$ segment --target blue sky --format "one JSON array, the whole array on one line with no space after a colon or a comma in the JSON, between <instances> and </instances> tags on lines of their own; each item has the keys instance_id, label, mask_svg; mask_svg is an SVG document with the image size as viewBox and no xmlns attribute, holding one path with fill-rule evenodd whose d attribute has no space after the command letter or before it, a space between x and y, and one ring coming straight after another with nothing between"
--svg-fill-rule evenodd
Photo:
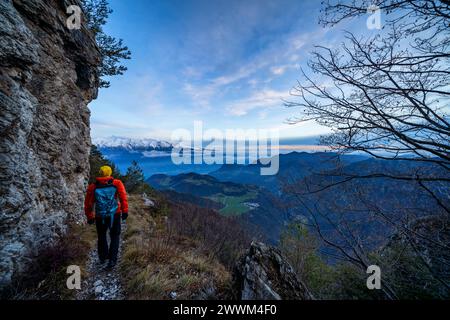
<instances>
[{"instance_id":1,"label":"blue sky","mask_svg":"<svg viewBox=\"0 0 450 320\"><path fill-rule=\"evenodd\" d=\"M100 90L98 99L90 104L93 137L119 136L169 139L172 131L179 128L192 129L194 120L202 120L206 129L280 129L281 137L298 137L311 136L327 132L313 123L292 126L285 123L286 119L296 115L296 110L284 108L282 98L290 99L289 92L299 78L299 67L305 65L314 44L333 46L340 42L343 34L341 27L334 29L325 29L318 25L320 1L277 0L218 0L214 1L200 0L151 0L109 0L113 12L104 30L109 34L123 39L132 52L132 59L124 63L129 68L125 75L112 78L110 88Z\"/></svg>"}]
</instances>

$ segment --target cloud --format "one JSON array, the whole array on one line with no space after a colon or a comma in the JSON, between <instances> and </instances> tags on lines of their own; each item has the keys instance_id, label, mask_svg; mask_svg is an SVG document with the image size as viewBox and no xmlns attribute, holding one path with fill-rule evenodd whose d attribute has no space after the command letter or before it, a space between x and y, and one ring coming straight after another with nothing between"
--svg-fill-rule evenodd
<instances>
[{"instance_id":1,"label":"cloud","mask_svg":"<svg viewBox=\"0 0 450 320\"><path fill-rule=\"evenodd\" d=\"M287 64L283 65L280 65L271 67L270 70L273 75L280 76L284 74L287 70L292 69L299 69L299 65L297 64Z\"/></svg>"},{"instance_id":2,"label":"cloud","mask_svg":"<svg viewBox=\"0 0 450 320\"><path fill-rule=\"evenodd\" d=\"M238 125L248 119L243 117L251 113L259 124L269 126L283 121L281 114L269 109L281 107L296 79L293 70L307 58L306 51L315 43L328 44L323 36L327 33L312 20L317 16L310 14L319 7L311 3L292 0L254 0L240 1L220 0L216 1L200 0L191 2L180 2L155 6L147 15L154 15L155 19L145 19L145 38L134 46L134 58L130 63L129 70L122 79L121 86L102 92L101 103L93 102L93 119L103 119L103 113L117 120L117 125L134 135L149 132L153 128L167 129L184 122L191 122L195 117L216 122L220 125ZM101 133L109 131L114 133L118 128L114 125L93 120L93 127ZM129 36L136 37L136 31L132 29ZM150 123L146 127L145 119Z\"/></svg>"},{"instance_id":3,"label":"cloud","mask_svg":"<svg viewBox=\"0 0 450 320\"><path fill-rule=\"evenodd\" d=\"M114 129L120 128L123 129L145 129L149 128L148 126L136 123L132 123L132 124L124 122L119 122L111 120L101 120L94 118L91 121L91 125L93 128Z\"/></svg>"},{"instance_id":4,"label":"cloud","mask_svg":"<svg viewBox=\"0 0 450 320\"><path fill-rule=\"evenodd\" d=\"M194 108L200 109L203 111L207 111L211 109L210 100L214 96L216 92L216 88L212 86L205 86L197 85L190 83L185 83L182 89L185 94L188 95L191 100L194 104Z\"/></svg>"},{"instance_id":5,"label":"cloud","mask_svg":"<svg viewBox=\"0 0 450 320\"><path fill-rule=\"evenodd\" d=\"M211 99L213 98L217 101L219 96L224 97L228 91L234 91L232 85L240 84L244 81L244 87L249 85L254 88L260 83L270 83L273 79L265 74L268 69L271 75L280 77L284 75L287 70L300 68L298 63L276 64L277 61L281 61L296 62L301 56L297 53L304 46L308 44L307 39L318 36L322 36L325 33L320 29L307 33L299 34L295 32L282 37L281 43L275 43L255 55L248 58L247 61L243 61L237 69L213 78L205 79L201 83L194 84L190 82L186 82L183 86L183 90L190 98L195 105L207 109L211 109ZM232 107L232 114L239 115L243 115L248 113L244 111L247 107Z\"/></svg>"},{"instance_id":6,"label":"cloud","mask_svg":"<svg viewBox=\"0 0 450 320\"><path fill-rule=\"evenodd\" d=\"M275 66L270 69L273 74L276 75L280 75L284 74L287 69L287 66L285 65L283 66Z\"/></svg>"},{"instance_id":7,"label":"cloud","mask_svg":"<svg viewBox=\"0 0 450 320\"><path fill-rule=\"evenodd\" d=\"M280 145L279 147L278 145L279 152L288 152L295 151L299 152L303 151L318 152L326 151L330 151L330 148L326 146L312 145ZM274 146L275 148L278 146Z\"/></svg>"},{"instance_id":8,"label":"cloud","mask_svg":"<svg viewBox=\"0 0 450 320\"><path fill-rule=\"evenodd\" d=\"M266 119L268 115L268 114L267 110L263 110L259 112L258 115L259 119L262 120Z\"/></svg>"},{"instance_id":9,"label":"cloud","mask_svg":"<svg viewBox=\"0 0 450 320\"><path fill-rule=\"evenodd\" d=\"M287 97L289 94L289 92L283 91L278 91L270 89L259 91L254 92L252 95L239 100L233 102L226 107L227 113L234 116L243 116L247 114L251 111L255 109L265 109L282 105L282 99Z\"/></svg>"},{"instance_id":10,"label":"cloud","mask_svg":"<svg viewBox=\"0 0 450 320\"><path fill-rule=\"evenodd\" d=\"M93 138L104 138L108 137L112 135L117 135L124 136L132 138L144 138L167 139L167 137L170 137L172 131L168 129L163 129L159 128L152 123L147 124L139 123L135 120L127 122L117 122L105 120L92 119L91 124L91 128L93 132Z\"/></svg>"},{"instance_id":11,"label":"cloud","mask_svg":"<svg viewBox=\"0 0 450 320\"><path fill-rule=\"evenodd\" d=\"M311 32L301 34L295 33L289 34L282 39L282 45L277 43L259 53L248 62L240 66L237 70L206 81L206 84L200 84L194 85L188 82L184 86L184 90L190 97L196 105L211 109L211 100L213 97L218 100L219 95L225 96L230 86L245 80L244 86L255 88L261 83L269 84L273 79L264 74L265 70L269 69L271 74L275 76L283 76L287 70L300 68L298 63L279 64L269 68L270 65L279 60L289 61L293 62L299 60L300 56L297 52L304 46L308 44L307 39L318 36L323 36L326 32L321 29L318 29ZM289 88L285 91L277 91L273 89L269 89L261 90L234 102L225 108L229 115L240 116L244 116L250 111L256 108L267 108L282 105L282 99L289 96Z\"/></svg>"},{"instance_id":12,"label":"cloud","mask_svg":"<svg viewBox=\"0 0 450 320\"><path fill-rule=\"evenodd\" d=\"M203 71L198 68L196 68L192 66L188 66L183 69L182 73L185 77L190 78L198 79L202 77L203 73Z\"/></svg>"}]
</instances>

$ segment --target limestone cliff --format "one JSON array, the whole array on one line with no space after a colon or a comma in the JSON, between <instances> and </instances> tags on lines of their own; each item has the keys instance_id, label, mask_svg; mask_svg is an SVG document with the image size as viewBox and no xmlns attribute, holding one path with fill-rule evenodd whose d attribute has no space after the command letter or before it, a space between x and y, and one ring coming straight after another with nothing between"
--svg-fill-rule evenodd
<instances>
[{"instance_id":1,"label":"limestone cliff","mask_svg":"<svg viewBox=\"0 0 450 320\"><path fill-rule=\"evenodd\" d=\"M100 61L100 55L93 36L84 26L79 30L69 30L66 25L67 17L66 8L70 5L80 5L79 0L0 0L0 128L1 132L0 149L0 285L8 284L14 275L20 273L41 247L51 244L65 229L68 219L78 221L82 216L83 193L89 169L88 160L90 141L88 103L96 97L98 84L97 67Z\"/></svg>"}]
</instances>

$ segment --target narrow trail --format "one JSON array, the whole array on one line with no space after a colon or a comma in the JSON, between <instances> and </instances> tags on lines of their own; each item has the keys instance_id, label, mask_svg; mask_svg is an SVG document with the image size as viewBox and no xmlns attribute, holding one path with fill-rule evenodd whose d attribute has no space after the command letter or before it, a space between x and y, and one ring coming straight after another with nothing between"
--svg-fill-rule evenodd
<instances>
[{"instance_id":1,"label":"narrow trail","mask_svg":"<svg viewBox=\"0 0 450 320\"><path fill-rule=\"evenodd\" d=\"M124 292L122 288L121 277L117 265L111 269L106 269L106 264L102 265L99 264L97 249L97 245L90 251L88 260L85 267L86 273L89 275L87 279L82 280L81 288L76 297L77 300L121 300L125 298ZM120 238L120 243L118 257L118 265L122 255L123 245L123 235L125 232L127 227L126 223L122 222L122 228ZM108 232L108 241L110 241L109 236Z\"/></svg>"}]
</instances>

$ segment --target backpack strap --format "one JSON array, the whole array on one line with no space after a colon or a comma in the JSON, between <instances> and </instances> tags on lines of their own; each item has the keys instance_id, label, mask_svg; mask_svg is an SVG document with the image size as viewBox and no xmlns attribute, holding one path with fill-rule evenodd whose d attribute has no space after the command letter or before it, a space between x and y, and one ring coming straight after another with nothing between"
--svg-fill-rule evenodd
<instances>
[{"instance_id":1,"label":"backpack strap","mask_svg":"<svg viewBox=\"0 0 450 320\"><path fill-rule=\"evenodd\" d=\"M113 183L114 179L112 178L108 180L106 184L101 183L98 181L97 180L95 184L96 188L102 188L114 186L115 187Z\"/></svg>"}]
</instances>

